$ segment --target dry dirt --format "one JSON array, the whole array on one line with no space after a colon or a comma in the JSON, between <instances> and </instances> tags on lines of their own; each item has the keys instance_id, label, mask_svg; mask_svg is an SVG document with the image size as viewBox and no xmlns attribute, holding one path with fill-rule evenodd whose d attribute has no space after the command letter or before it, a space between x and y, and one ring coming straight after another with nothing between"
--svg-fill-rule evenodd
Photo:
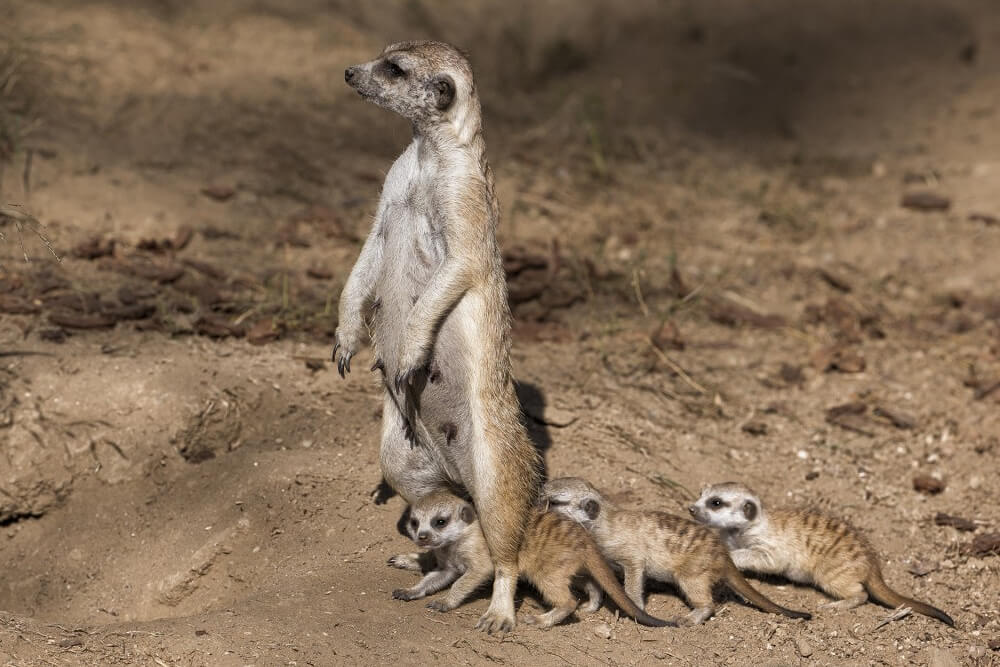
<instances>
[{"instance_id":1,"label":"dry dirt","mask_svg":"<svg viewBox=\"0 0 1000 667\"><path fill-rule=\"evenodd\" d=\"M16 665L645 664L986 664L1000 664L1000 559L988 537L1000 530L1000 292L1000 15L994 0L631 2L379 2L5 0L0 6L0 203L6 205L0 261L0 663ZM473 631L486 595L445 616L389 597L414 575L386 567L387 557L410 547L395 530L402 502L374 505L380 401L364 352L346 382L327 363L339 292L371 219L382 175L410 136L405 123L357 99L342 82L342 70L399 39L434 36L470 50L488 118L488 142L505 214L502 231L515 315L514 365L530 424L552 475L584 475L625 505L679 511L703 483L740 478L755 486L770 503L816 504L855 522L877 544L890 584L949 610L958 629L915 616L877 627L891 611L874 604L801 623L767 615L730 598L704 628L643 629L605 609L544 633L522 626L502 640ZM764 580L759 587L788 606L815 610L826 598L813 589ZM685 609L675 591L663 586L649 597L652 613L670 618ZM38 217L62 262L57 262L18 211ZM527 587L517 595L524 611L539 605ZM939 513L966 520L940 526Z\"/></svg>"}]
</instances>

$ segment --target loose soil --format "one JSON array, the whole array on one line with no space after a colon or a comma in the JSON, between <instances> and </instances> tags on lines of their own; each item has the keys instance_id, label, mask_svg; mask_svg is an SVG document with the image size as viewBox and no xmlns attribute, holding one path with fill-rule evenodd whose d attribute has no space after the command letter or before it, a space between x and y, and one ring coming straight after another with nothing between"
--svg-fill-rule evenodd
<instances>
[{"instance_id":1,"label":"loose soil","mask_svg":"<svg viewBox=\"0 0 1000 667\"><path fill-rule=\"evenodd\" d=\"M1000 16L994 1L699 2L391 2L355 4L333 0L112 1L6 0L0 14L0 440L0 663L18 665L648 664L987 665L1000 663L1000 510ZM389 596L414 575L386 567L386 558L411 546L395 529L402 501L374 502L381 401L366 350L345 382L328 362L338 296L370 223L383 175L410 138L406 123L360 100L341 82L344 66L369 59L391 40L442 38L467 48L477 72L504 216L501 232L515 318L513 362L527 419L551 475L584 475L623 505L681 512L704 483L741 478L773 504L814 505L852 521L874 541L892 586L950 611L958 628L915 616L880 624L892 612L875 604L798 623L762 613L730 597L703 628L640 628L608 607L543 633L523 625L504 639L473 631L488 592L446 616ZM827 599L815 590L771 579L757 583L768 596L791 607L814 610ZM652 590L648 609L662 618L682 614L686 606L671 587ZM522 613L540 606L526 586L517 594Z\"/></svg>"}]
</instances>

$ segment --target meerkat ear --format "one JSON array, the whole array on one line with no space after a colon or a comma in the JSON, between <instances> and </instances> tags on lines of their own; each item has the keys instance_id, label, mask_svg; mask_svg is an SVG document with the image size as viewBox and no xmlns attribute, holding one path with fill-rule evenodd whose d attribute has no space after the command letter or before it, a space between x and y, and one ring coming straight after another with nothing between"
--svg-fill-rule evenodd
<instances>
[{"instance_id":1,"label":"meerkat ear","mask_svg":"<svg viewBox=\"0 0 1000 667\"><path fill-rule=\"evenodd\" d=\"M757 505L753 502L748 500L743 504L742 509L743 513L747 521L753 521L756 517L758 513Z\"/></svg>"},{"instance_id":2,"label":"meerkat ear","mask_svg":"<svg viewBox=\"0 0 1000 667\"><path fill-rule=\"evenodd\" d=\"M473 507L469 503L464 503L460 511L460 517L462 521L468 524L473 523L476 519L476 513Z\"/></svg>"},{"instance_id":3,"label":"meerkat ear","mask_svg":"<svg viewBox=\"0 0 1000 667\"><path fill-rule=\"evenodd\" d=\"M589 519L593 520L596 519L600 512L600 504L596 500L590 499L583 504L582 508L587 515Z\"/></svg>"},{"instance_id":4,"label":"meerkat ear","mask_svg":"<svg viewBox=\"0 0 1000 667\"><path fill-rule=\"evenodd\" d=\"M452 104L455 97L455 87L453 79L448 74L442 74L431 81L431 88L436 100L436 108L440 111L446 111Z\"/></svg>"}]
</instances>

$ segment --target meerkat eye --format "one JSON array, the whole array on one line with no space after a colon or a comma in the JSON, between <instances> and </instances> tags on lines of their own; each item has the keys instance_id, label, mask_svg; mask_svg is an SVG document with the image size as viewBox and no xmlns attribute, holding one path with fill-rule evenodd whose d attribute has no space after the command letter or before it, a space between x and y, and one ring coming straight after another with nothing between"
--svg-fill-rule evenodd
<instances>
[{"instance_id":1,"label":"meerkat eye","mask_svg":"<svg viewBox=\"0 0 1000 667\"><path fill-rule=\"evenodd\" d=\"M439 528L444 527L448 522L448 518L442 517L440 517L435 520L434 525Z\"/></svg>"},{"instance_id":2,"label":"meerkat eye","mask_svg":"<svg viewBox=\"0 0 1000 667\"><path fill-rule=\"evenodd\" d=\"M390 77L395 78L401 78L405 76L406 72L396 63L391 61L387 61L386 65L386 69Z\"/></svg>"},{"instance_id":3,"label":"meerkat eye","mask_svg":"<svg viewBox=\"0 0 1000 667\"><path fill-rule=\"evenodd\" d=\"M709 506L713 508L719 508L723 506L723 502L720 498L714 497L716 498L711 498L708 502Z\"/></svg>"},{"instance_id":4,"label":"meerkat eye","mask_svg":"<svg viewBox=\"0 0 1000 667\"><path fill-rule=\"evenodd\" d=\"M411 519L409 523L410 523L410 526L411 530L416 531L419 526L419 523L417 519Z\"/></svg>"}]
</instances>

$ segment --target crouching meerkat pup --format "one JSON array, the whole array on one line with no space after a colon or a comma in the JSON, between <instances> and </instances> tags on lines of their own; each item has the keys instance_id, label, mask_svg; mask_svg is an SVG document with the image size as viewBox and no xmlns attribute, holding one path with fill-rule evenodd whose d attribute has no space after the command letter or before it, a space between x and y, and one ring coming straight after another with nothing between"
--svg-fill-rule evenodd
<instances>
[{"instance_id":1,"label":"crouching meerkat pup","mask_svg":"<svg viewBox=\"0 0 1000 667\"><path fill-rule=\"evenodd\" d=\"M537 497L539 458L525 430L512 379L510 359L510 317L504 273L496 236L499 214L492 171L487 163L480 104L470 65L458 50L446 44L426 41L391 44L375 60L347 68L344 79L365 99L411 121L414 139L391 167L385 179L373 226L341 294L334 357L341 375L348 371L366 333L366 318L373 319L374 368L381 372L385 390L380 462L385 481L411 505L442 488L465 488L472 496L496 573L491 604L476 626L490 633L514 628L514 593L518 577L518 552L528 511Z\"/></svg>"},{"instance_id":2,"label":"crouching meerkat pup","mask_svg":"<svg viewBox=\"0 0 1000 667\"><path fill-rule=\"evenodd\" d=\"M866 602L869 595L891 607L908 606L913 610L953 626L955 622L948 614L928 604L901 595L890 588L883 579L876 552L870 544L859 532L846 522L817 512L790 509L766 511L758 495L742 484L729 482L706 487L689 510L698 521L719 529L737 567L759 573L781 575L793 581L815 585L839 601L823 604L824 608L839 610L852 609Z\"/></svg>"},{"instance_id":3,"label":"crouching meerkat pup","mask_svg":"<svg viewBox=\"0 0 1000 667\"><path fill-rule=\"evenodd\" d=\"M677 622L684 625L697 625L705 622L715 611L713 588L721 582L760 609L794 618L810 619L810 614L785 608L773 602L750 585L735 566L716 531L687 519L663 512L621 510L608 501L588 482L579 478L560 478L548 482L543 488L541 502L547 503L549 510L574 520L590 532L604 556L620 565L624 571L624 586L627 593L640 609L644 609L643 590L646 577L677 584L693 610Z\"/></svg>"},{"instance_id":4,"label":"crouching meerkat pup","mask_svg":"<svg viewBox=\"0 0 1000 667\"><path fill-rule=\"evenodd\" d=\"M529 517L518 557L519 574L531 582L553 608L546 613L523 617L526 623L545 630L561 622L576 610L579 603L570 588L576 575L588 575L585 586L589 599L583 610L591 613L600 607L602 587L623 611L645 625L661 627L675 624L650 616L630 600L589 534L578 524L561 516L535 509ZM451 493L442 491L427 496L411 507L407 529L416 545L433 550L437 567L429 572L412 588L395 590L392 597L405 600L418 599L452 586L446 596L427 605L437 611L450 611L458 606L479 587L494 576L490 553L472 505ZM419 554L406 554L390 558L389 564L399 568L420 571Z\"/></svg>"}]
</instances>

